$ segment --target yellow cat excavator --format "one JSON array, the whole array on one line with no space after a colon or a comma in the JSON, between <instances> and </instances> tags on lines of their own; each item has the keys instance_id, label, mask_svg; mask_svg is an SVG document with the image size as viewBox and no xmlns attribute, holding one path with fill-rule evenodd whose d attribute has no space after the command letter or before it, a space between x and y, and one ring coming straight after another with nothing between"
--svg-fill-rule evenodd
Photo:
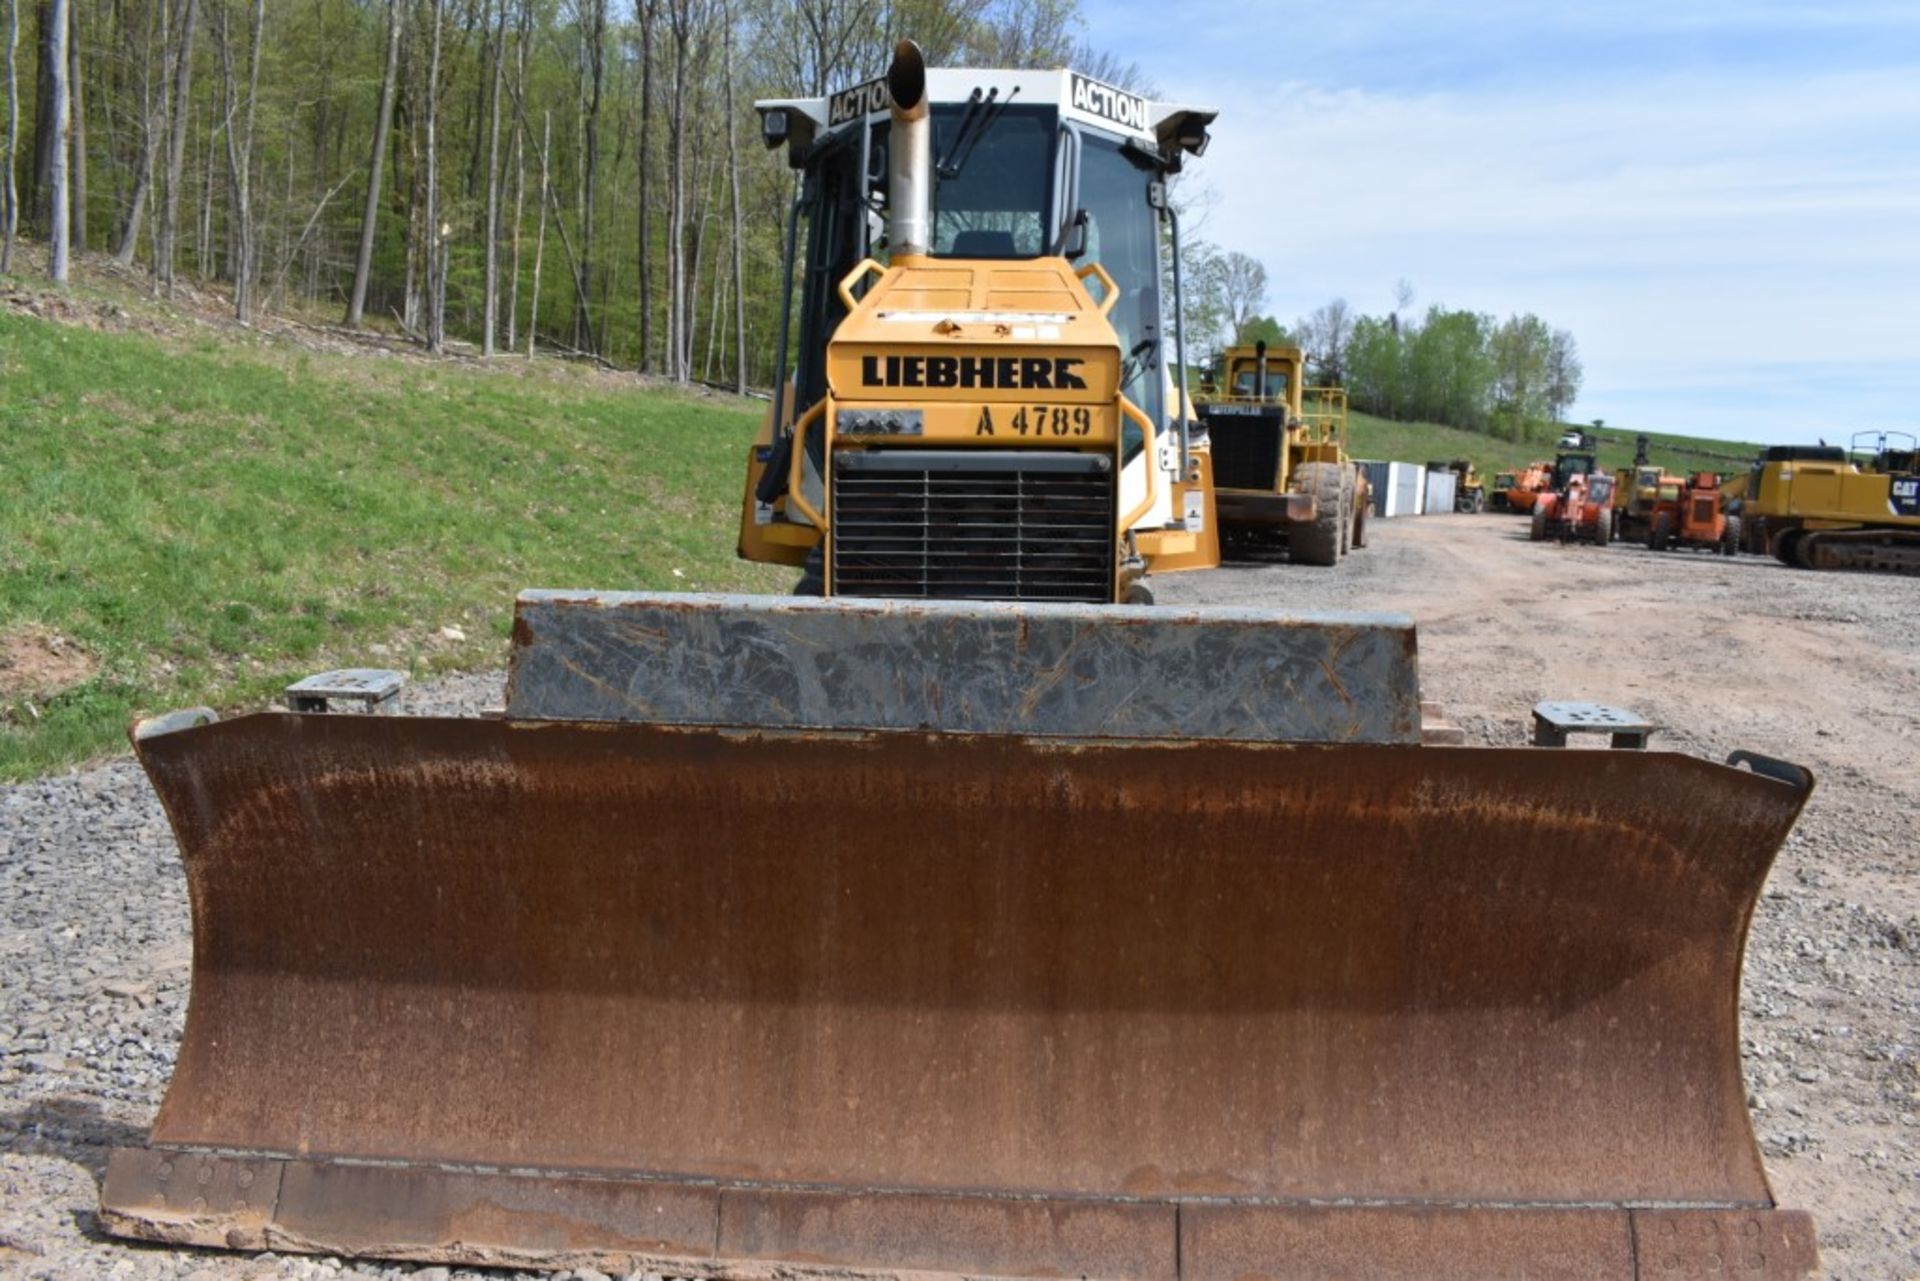
<instances>
[{"instance_id":1,"label":"yellow cat excavator","mask_svg":"<svg viewBox=\"0 0 1920 1281\"><path fill-rule=\"evenodd\" d=\"M396 677L349 671L301 682L285 710L224 720L194 709L136 725L135 747L177 834L194 918L192 997L171 1081L147 1143L111 1155L99 1219L115 1235L228 1249L699 1277L1487 1277L1801 1276L1816 1263L1809 1218L1774 1206L1744 1103L1737 1014L1743 942L1762 883L1812 784L1798 767L1740 752L1725 765L1657 751L1425 746L1413 625L1402 615L1116 608L1146 532L1193 533L1174 498L1189 481L1144 334L1158 306L1115 320L1128 295L1096 190L1106 181L1147 205L1173 151L1203 145L1195 117L1068 72L925 71L908 45L884 82L765 108L805 169L854 149L848 235L867 225L867 173L891 171L890 215L952 182L1025 136L966 229L1014 239L902 263L862 297L847 271L809 272L803 300L835 349L793 385L803 413L762 440L743 542L807 560L823 598L526 591L517 602L505 713L474 719L340 713L342 699L381 705ZM893 544L1008 522L1038 557L949 564ZM1120 516L1070 552L1050 516L1081 504ZM1106 320L1069 255L1081 238L1117 288ZM1622 723L1602 709L1558 706L1552 735ZM904 581L1020 599L884 599ZM1039 194L1017 202L1003 187L1035 166Z\"/></svg>"}]
</instances>

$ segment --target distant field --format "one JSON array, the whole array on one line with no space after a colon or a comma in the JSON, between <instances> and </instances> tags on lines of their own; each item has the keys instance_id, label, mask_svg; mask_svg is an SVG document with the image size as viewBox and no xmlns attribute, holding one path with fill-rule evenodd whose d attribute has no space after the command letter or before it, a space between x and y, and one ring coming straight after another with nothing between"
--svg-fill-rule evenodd
<instances>
[{"instance_id":1,"label":"distant field","mask_svg":"<svg viewBox=\"0 0 1920 1281\"><path fill-rule=\"evenodd\" d=\"M789 577L734 560L732 526L755 412L742 400L638 392L632 382L550 362L486 370L371 354L332 355L241 337L176 338L103 332L0 313L0 759L0 778L17 779L118 748L130 717L182 704L258 704L290 680L334 665L376 665L425 670L502 662L514 591L525 586L767 590Z\"/></svg>"},{"instance_id":2,"label":"distant field","mask_svg":"<svg viewBox=\"0 0 1920 1281\"><path fill-rule=\"evenodd\" d=\"M1356 413L1350 417L1350 436L1355 457L1424 463L1430 460L1468 458L1489 478L1501 471L1514 470L1535 459L1550 459L1555 451L1553 441L1516 444L1482 434L1429 423L1396 422ZM1761 445L1650 433L1650 461L1676 472L1699 470L1732 471L1739 465L1725 459L1702 458L1678 451L1697 450L1730 458L1751 458L1762 449ZM1631 465L1634 453L1632 430L1610 427L1596 433L1603 438L1598 450L1601 465L1610 470Z\"/></svg>"}]
</instances>

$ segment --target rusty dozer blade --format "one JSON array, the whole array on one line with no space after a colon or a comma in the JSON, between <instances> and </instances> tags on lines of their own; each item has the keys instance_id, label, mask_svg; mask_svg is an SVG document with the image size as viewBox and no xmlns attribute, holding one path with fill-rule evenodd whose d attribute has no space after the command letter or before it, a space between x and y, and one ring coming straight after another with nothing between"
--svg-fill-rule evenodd
<instances>
[{"instance_id":1,"label":"rusty dozer blade","mask_svg":"<svg viewBox=\"0 0 1920 1281\"><path fill-rule=\"evenodd\" d=\"M185 1243L464 1263L743 1277L822 1273L1190 1278L1800 1276L1814 1264L1810 1221L1773 1207L1744 1105L1736 1021L1747 920L1810 782L1791 766L1754 773L1660 752L1424 748L1406 741L1413 637L1405 620L1161 613L1119 645L1098 610L523 597L508 720L268 714L140 738L137 749L178 833L195 917L193 988L184 1041L148 1147L116 1152L103 1189L103 1221L115 1234ZM934 728L872 727L900 639L915 638L949 677L985 660L975 644L998 636L1007 673L920 702ZM1249 695L1193 709L1096 687L1199 652ZM773 678L743 694L737 649L778 635ZM805 643L850 626L867 629L878 665ZM1269 742L1252 732L1284 694L1289 725L1331 741ZM1111 732L1066 733L1071 707Z\"/></svg>"}]
</instances>

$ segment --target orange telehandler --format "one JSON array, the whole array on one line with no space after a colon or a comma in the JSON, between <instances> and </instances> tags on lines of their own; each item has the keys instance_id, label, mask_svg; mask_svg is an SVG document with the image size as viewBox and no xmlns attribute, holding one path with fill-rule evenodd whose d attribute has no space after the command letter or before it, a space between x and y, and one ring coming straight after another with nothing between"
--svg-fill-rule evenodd
<instances>
[{"instance_id":1,"label":"orange telehandler","mask_svg":"<svg viewBox=\"0 0 1920 1281\"><path fill-rule=\"evenodd\" d=\"M1678 547L1711 550L1730 557L1738 552L1741 533L1741 519L1724 511L1720 476L1711 472L1697 472L1688 477L1672 497L1662 496L1652 511L1645 545L1657 551Z\"/></svg>"}]
</instances>

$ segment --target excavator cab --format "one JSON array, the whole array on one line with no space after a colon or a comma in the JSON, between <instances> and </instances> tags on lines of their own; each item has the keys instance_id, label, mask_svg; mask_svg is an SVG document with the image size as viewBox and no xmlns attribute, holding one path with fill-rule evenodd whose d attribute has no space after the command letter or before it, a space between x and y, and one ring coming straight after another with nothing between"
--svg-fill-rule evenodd
<instances>
[{"instance_id":1,"label":"excavator cab","mask_svg":"<svg viewBox=\"0 0 1920 1281\"><path fill-rule=\"evenodd\" d=\"M782 148L801 179L787 228L787 287L776 366L791 371L749 458L738 547L743 558L800 566L802 594L1102 602L1150 600L1144 578L1151 563L1213 564L1210 492L1167 367L1182 367L1177 215L1165 198L1165 181L1205 147L1212 110L1155 102L1070 71L929 69L904 45L888 75L830 96L758 102L767 144Z\"/></svg>"}]
</instances>

